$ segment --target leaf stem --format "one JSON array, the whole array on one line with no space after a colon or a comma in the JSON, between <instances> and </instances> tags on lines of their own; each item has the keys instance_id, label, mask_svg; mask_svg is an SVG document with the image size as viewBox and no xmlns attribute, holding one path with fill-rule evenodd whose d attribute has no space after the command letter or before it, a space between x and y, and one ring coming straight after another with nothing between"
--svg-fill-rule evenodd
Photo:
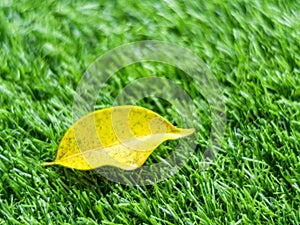
<instances>
[{"instance_id":1,"label":"leaf stem","mask_svg":"<svg viewBox=\"0 0 300 225\"><path fill-rule=\"evenodd\" d=\"M38 165L43 166L55 165L57 163L55 162L45 162Z\"/></svg>"}]
</instances>

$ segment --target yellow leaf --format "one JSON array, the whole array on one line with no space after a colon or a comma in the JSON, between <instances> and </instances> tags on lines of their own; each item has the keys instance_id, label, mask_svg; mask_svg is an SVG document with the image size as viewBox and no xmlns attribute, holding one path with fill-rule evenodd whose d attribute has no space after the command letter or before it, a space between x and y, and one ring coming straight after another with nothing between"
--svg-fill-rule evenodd
<instances>
[{"instance_id":1,"label":"yellow leaf","mask_svg":"<svg viewBox=\"0 0 300 225\"><path fill-rule=\"evenodd\" d=\"M96 111L85 116L73 124L68 130L60 142L56 158L54 162L44 163L40 165L59 165L80 170L88 170L105 166L114 166L126 170L132 170L142 166L151 153L165 140L175 139L189 135L193 133L195 129L181 129L174 126L165 119L156 113L145 108L134 106L117 106Z\"/></svg>"}]
</instances>

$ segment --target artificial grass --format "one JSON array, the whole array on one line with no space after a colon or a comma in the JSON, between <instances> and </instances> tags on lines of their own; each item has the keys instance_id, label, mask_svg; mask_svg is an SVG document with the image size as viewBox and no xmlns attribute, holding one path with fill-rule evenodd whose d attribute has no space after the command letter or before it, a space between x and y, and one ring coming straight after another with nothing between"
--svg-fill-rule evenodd
<instances>
[{"instance_id":1,"label":"artificial grass","mask_svg":"<svg viewBox=\"0 0 300 225\"><path fill-rule=\"evenodd\" d=\"M300 129L300 80L299 71L300 59L299 50L300 6L297 1L240 1L228 3L221 1L146 1L142 2L92 1L45 1L41 5L32 0L15 2L5 0L0 3L0 172L0 224L300 224L300 151L299 147ZM172 178L152 186L126 186L112 182L92 172L82 172L56 167L43 168L37 165L41 162L53 160L61 137L72 123L72 104L76 88L84 71L100 54L127 42L152 39L165 41L186 47L191 50L206 62L222 88L227 109L227 120L225 136L222 147L212 165L205 171L199 170L199 163L209 132L210 119L205 116L209 108L201 96L201 87L189 87L189 81L182 71L153 63L123 69L110 80L99 96L97 108L111 106L118 91L133 79L148 75L167 76L187 89L193 98L203 122L197 140L198 147L186 166ZM165 102L155 99L145 99L137 103L154 110L176 123L176 113ZM166 143L159 150L171 150Z\"/></svg>"}]
</instances>

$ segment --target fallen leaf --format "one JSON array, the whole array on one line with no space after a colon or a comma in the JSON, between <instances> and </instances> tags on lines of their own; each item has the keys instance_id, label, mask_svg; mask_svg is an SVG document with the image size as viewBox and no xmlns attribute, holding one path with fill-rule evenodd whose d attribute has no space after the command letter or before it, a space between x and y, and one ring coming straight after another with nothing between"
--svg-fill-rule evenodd
<instances>
[{"instance_id":1,"label":"fallen leaf","mask_svg":"<svg viewBox=\"0 0 300 225\"><path fill-rule=\"evenodd\" d=\"M117 106L96 111L85 116L73 124L68 130L60 142L56 158L54 162L47 162L40 165L44 166L49 165L59 165L80 170L88 170L98 168L102 166L114 166L126 170L132 170L142 166L143 164L150 155L163 141L180 138L194 133L194 129L181 129L174 126L169 122L158 114L145 108L136 106Z\"/></svg>"}]
</instances>

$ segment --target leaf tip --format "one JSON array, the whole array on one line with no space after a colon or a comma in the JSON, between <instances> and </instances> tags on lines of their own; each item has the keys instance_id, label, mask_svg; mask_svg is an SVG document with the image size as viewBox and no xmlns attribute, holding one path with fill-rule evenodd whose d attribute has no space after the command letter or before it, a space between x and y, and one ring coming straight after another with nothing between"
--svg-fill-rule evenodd
<instances>
[{"instance_id":1,"label":"leaf tip","mask_svg":"<svg viewBox=\"0 0 300 225\"><path fill-rule=\"evenodd\" d=\"M182 129L181 132L184 136L187 136L192 134L196 131L195 130L194 128L189 128L191 129Z\"/></svg>"},{"instance_id":2,"label":"leaf tip","mask_svg":"<svg viewBox=\"0 0 300 225\"><path fill-rule=\"evenodd\" d=\"M176 128L176 131L174 133L170 133L168 134L170 139L175 139L191 135L192 134L195 132L195 129L191 128L192 129L186 129Z\"/></svg>"}]
</instances>

